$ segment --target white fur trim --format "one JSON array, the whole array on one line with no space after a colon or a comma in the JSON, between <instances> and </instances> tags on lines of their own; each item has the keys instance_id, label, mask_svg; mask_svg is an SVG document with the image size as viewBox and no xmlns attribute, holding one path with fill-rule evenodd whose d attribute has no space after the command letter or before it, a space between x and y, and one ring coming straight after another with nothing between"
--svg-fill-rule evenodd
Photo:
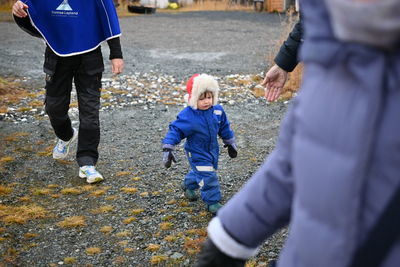
<instances>
[{"instance_id":1,"label":"white fur trim","mask_svg":"<svg viewBox=\"0 0 400 267\"><path fill-rule=\"evenodd\" d=\"M189 94L185 94L184 97L185 102L188 103L189 101Z\"/></svg>"},{"instance_id":2,"label":"white fur trim","mask_svg":"<svg viewBox=\"0 0 400 267\"><path fill-rule=\"evenodd\" d=\"M213 93L213 105L216 105L218 102L218 97L219 87L218 82L211 76L206 74L202 74L194 78L193 83L192 89L191 96L189 100L188 105L192 107L193 109L197 109L197 102L201 94L205 93L203 92L209 91Z\"/></svg>"},{"instance_id":3,"label":"white fur trim","mask_svg":"<svg viewBox=\"0 0 400 267\"><path fill-rule=\"evenodd\" d=\"M247 247L239 243L235 240L226 232L221 223L218 217L214 217L210 222L208 228L208 235L217 248L227 255L234 258L246 260L256 255L258 251L258 248L253 248Z\"/></svg>"}]
</instances>

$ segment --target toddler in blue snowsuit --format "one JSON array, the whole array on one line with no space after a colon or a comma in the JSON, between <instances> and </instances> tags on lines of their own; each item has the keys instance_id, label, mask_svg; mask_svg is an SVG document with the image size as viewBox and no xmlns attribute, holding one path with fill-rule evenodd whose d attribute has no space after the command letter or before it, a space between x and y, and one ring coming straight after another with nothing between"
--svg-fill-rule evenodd
<instances>
[{"instance_id":1,"label":"toddler in blue snowsuit","mask_svg":"<svg viewBox=\"0 0 400 267\"><path fill-rule=\"evenodd\" d=\"M179 113L176 120L170 123L168 132L163 140L163 160L165 167L170 168L172 161L176 162L176 158L174 153L176 145L186 138L186 142L184 146L185 150L191 169L185 177L182 187L185 192L185 196L191 201L197 200L196 189L200 189L202 199L207 205L207 210L215 214L221 206L220 202L221 196L219 184L216 172L218 165L219 152L218 135L222 138L225 145L228 149L228 153L231 158L237 157L237 147L235 141L235 137L225 112L221 105L217 104L219 87L217 82L212 76L205 74L194 74L188 81L186 87L188 93L187 98L188 106Z\"/></svg>"}]
</instances>

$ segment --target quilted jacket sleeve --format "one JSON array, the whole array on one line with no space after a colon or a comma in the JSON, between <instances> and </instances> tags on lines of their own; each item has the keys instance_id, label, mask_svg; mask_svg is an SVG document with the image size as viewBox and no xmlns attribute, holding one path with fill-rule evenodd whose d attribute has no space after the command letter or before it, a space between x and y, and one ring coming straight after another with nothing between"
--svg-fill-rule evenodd
<instances>
[{"instance_id":1,"label":"quilted jacket sleeve","mask_svg":"<svg viewBox=\"0 0 400 267\"><path fill-rule=\"evenodd\" d=\"M284 119L276 148L266 160L262 166L236 195L219 211L218 215L208 228L209 236L217 247L226 254L232 257L245 259L254 255L258 246L267 238L280 228L288 224L290 218L291 206L293 195L293 186L291 164L291 145L294 126L293 113L293 105Z\"/></svg>"}]
</instances>

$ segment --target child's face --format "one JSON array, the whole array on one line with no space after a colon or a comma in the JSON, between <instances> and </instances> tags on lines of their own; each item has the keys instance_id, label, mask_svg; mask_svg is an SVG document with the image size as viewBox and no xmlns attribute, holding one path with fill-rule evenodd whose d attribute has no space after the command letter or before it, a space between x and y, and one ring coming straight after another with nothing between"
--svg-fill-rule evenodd
<instances>
[{"instance_id":1,"label":"child's face","mask_svg":"<svg viewBox=\"0 0 400 267\"><path fill-rule=\"evenodd\" d=\"M212 106L213 102L213 93L208 91L200 95L200 96L197 102L197 106L199 110L205 110L209 109Z\"/></svg>"}]
</instances>

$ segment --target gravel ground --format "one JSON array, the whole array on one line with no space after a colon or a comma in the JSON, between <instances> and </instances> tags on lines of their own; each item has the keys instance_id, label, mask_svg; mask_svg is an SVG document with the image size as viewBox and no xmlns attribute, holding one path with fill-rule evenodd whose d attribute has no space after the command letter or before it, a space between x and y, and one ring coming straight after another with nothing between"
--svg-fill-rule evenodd
<instances>
[{"instance_id":1,"label":"gravel ground","mask_svg":"<svg viewBox=\"0 0 400 267\"><path fill-rule=\"evenodd\" d=\"M179 162L166 171L161 164L160 143L170 123L183 106L184 80L193 73L204 72L217 76L221 87L221 102L225 108L237 137L239 152L238 158L230 159L225 150L221 149L219 175L224 203L246 182L274 147L279 125L287 106L284 102L266 104L257 85L267 64L265 58L272 53L280 34L282 17L273 14L246 12L191 12L174 14L158 13L152 15L121 18L122 42L126 66L125 74L114 78L107 68L103 81L101 120L102 135L98 168L106 178L102 184L88 185L78 175L73 151L66 161L55 161L50 157L55 138L41 104L44 98L42 65L44 46L40 40L34 40L20 30L12 23L0 22L0 29L3 37L0 41L0 76L8 77L32 91L19 103L11 104L6 112L0 115L0 266L57 266L62 265L85 266L147 266L151 265L170 266L192 266L200 243L205 239L207 223L211 218L201 201L187 203L179 186L189 168L181 145L177 152ZM252 266L265 266L269 260L276 258L287 232L282 231L271 238L262 246L260 252L252 261ZM75 95L70 112L74 125L78 124ZM108 48L104 47L104 54L108 56Z\"/></svg>"}]
</instances>

